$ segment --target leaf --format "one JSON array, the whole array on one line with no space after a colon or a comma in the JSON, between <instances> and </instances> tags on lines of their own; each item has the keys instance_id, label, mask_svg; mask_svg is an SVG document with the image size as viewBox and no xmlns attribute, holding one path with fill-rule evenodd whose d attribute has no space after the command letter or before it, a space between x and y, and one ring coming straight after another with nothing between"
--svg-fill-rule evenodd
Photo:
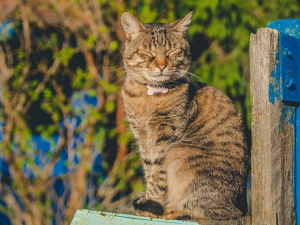
<instances>
[{"instance_id":1,"label":"leaf","mask_svg":"<svg viewBox=\"0 0 300 225\"><path fill-rule=\"evenodd\" d=\"M108 27L104 25L105 26L100 27L99 30L100 33L104 33L110 30L109 29Z\"/></svg>"},{"instance_id":2,"label":"leaf","mask_svg":"<svg viewBox=\"0 0 300 225\"><path fill-rule=\"evenodd\" d=\"M115 108L115 102L109 101L107 103L106 101L105 108L106 112L111 113Z\"/></svg>"},{"instance_id":3,"label":"leaf","mask_svg":"<svg viewBox=\"0 0 300 225\"><path fill-rule=\"evenodd\" d=\"M118 42L116 41L112 41L110 44L110 48L112 51L116 51L118 48Z\"/></svg>"},{"instance_id":4,"label":"leaf","mask_svg":"<svg viewBox=\"0 0 300 225\"><path fill-rule=\"evenodd\" d=\"M93 48L96 40L95 36L91 35L89 35L89 36L85 41L85 43L88 49L89 47L89 49Z\"/></svg>"},{"instance_id":5,"label":"leaf","mask_svg":"<svg viewBox=\"0 0 300 225\"><path fill-rule=\"evenodd\" d=\"M48 88L44 88L42 92L45 98L47 99L51 99L53 95L53 92Z\"/></svg>"},{"instance_id":6,"label":"leaf","mask_svg":"<svg viewBox=\"0 0 300 225\"><path fill-rule=\"evenodd\" d=\"M63 48L60 52L55 54L55 58L59 58L63 64L63 65L67 66L69 62L69 61L72 57L74 53L74 49L69 47L64 47L66 48Z\"/></svg>"}]
</instances>

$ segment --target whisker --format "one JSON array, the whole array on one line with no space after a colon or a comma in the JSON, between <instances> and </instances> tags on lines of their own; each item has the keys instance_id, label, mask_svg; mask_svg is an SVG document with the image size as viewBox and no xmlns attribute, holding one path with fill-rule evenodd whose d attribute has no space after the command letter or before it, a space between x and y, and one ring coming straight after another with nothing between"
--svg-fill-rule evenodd
<instances>
[{"instance_id":1,"label":"whisker","mask_svg":"<svg viewBox=\"0 0 300 225\"><path fill-rule=\"evenodd\" d=\"M110 69L109 72L115 72L120 70L124 70L125 72L125 67L123 66L115 69Z\"/></svg>"},{"instance_id":2,"label":"whisker","mask_svg":"<svg viewBox=\"0 0 300 225\"><path fill-rule=\"evenodd\" d=\"M196 82L192 80L188 77L184 77L188 82L192 84L195 88L200 89L200 87L197 82Z\"/></svg>"},{"instance_id":3,"label":"whisker","mask_svg":"<svg viewBox=\"0 0 300 225\"><path fill-rule=\"evenodd\" d=\"M125 81L126 76L125 76L121 77L121 78L117 80L116 84L120 84L124 79Z\"/></svg>"},{"instance_id":4,"label":"whisker","mask_svg":"<svg viewBox=\"0 0 300 225\"><path fill-rule=\"evenodd\" d=\"M200 87L197 82L193 80L189 77L187 75L183 75L183 73L175 72L177 74L182 76L186 81L190 83L195 87L198 89L200 88Z\"/></svg>"},{"instance_id":5,"label":"whisker","mask_svg":"<svg viewBox=\"0 0 300 225\"><path fill-rule=\"evenodd\" d=\"M194 77L198 80L201 81L201 78L198 76L188 71L184 72L192 77Z\"/></svg>"},{"instance_id":6,"label":"whisker","mask_svg":"<svg viewBox=\"0 0 300 225\"><path fill-rule=\"evenodd\" d=\"M188 71L186 73L189 75L198 79L200 77Z\"/></svg>"},{"instance_id":7,"label":"whisker","mask_svg":"<svg viewBox=\"0 0 300 225\"><path fill-rule=\"evenodd\" d=\"M193 85L198 89L200 89L200 87L198 83L190 79L191 84Z\"/></svg>"},{"instance_id":8,"label":"whisker","mask_svg":"<svg viewBox=\"0 0 300 225\"><path fill-rule=\"evenodd\" d=\"M118 76L116 76L110 81L115 84L119 84L124 78L125 80L126 74L125 70L124 72L123 72Z\"/></svg>"}]
</instances>

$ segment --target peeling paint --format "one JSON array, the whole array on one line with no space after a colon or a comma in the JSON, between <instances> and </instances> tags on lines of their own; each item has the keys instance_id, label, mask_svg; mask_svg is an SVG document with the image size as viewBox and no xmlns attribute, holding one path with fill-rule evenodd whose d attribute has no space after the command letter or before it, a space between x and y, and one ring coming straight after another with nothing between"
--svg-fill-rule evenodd
<instances>
[{"instance_id":1,"label":"peeling paint","mask_svg":"<svg viewBox=\"0 0 300 225\"><path fill-rule=\"evenodd\" d=\"M288 19L275 21L268 24L268 27L279 31L279 63L277 63L271 75L273 79L269 86L269 103L274 104L280 100L286 105L283 105L279 122L278 127L279 132L283 132L286 128L293 131L292 139L291 153L293 157L292 162L292 187L294 191L294 201L296 216L296 223L300 224L300 105L300 30L300 19ZM277 78L278 74L280 78Z\"/></svg>"}]
</instances>

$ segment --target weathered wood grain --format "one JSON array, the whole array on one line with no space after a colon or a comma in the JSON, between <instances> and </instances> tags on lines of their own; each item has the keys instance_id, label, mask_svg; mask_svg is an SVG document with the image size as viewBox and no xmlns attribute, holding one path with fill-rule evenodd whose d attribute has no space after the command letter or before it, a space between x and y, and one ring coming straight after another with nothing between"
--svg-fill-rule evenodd
<instances>
[{"instance_id":1,"label":"weathered wood grain","mask_svg":"<svg viewBox=\"0 0 300 225\"><path fill-rule=\"evenodd\" d=\"M293 180L292 161L294 141L294 129L291 120L293 120L294 108L283 105L280 98L279 72L278 63L278 31L268 28L263 28L258 30L257 34L251 34L250 41L250 84L252 111L252 147L251 158L252 180L252 224L258 225L262 224L275 225L288 225L295 224L293 198Z\"/></svg>"}]
</instances>

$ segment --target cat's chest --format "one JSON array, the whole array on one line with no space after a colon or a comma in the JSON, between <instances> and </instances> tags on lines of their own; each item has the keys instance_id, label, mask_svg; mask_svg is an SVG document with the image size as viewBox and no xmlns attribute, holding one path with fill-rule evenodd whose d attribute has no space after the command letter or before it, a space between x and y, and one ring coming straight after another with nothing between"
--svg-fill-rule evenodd
<instances>
[{"instance_id":1,"label":"cat's chest","mask_svg":"<svg viewBox=\"0 0 300 225\"><path fill-rule=\"evenodd\" d=\"M150 140L155 137L157 133L164 132L164 130L173 125L173 124L177 117L174 113L180 110L175 105L170 98L167 102L164 96L141 96L137 98L124 98L124 103L125 107L126 117L129 123L131 129L134 135L140 141L153 142L155 141Z\"/></svg>"},{"instance_id":2,"label":"cat's chest","mask_svg":"<svg viewBox=\"0 0 300 225\"><path fill-rule=\"evenodd\" d=\"M124 98L124 102L126 115L129 121L134 121L135 125L141 127L149 126L151 122L151 121L155 120L156 116L160 113L164 111L171 111L172 107L164 102L162 99L157 96L141 96L137 98Z\"/></svg>"},{"instance_id":3,"label":"cat's chest","mask_svg":"<svg viewBox=\"0 0 300 225\"><path fill-rule=\"evenodd\" d=\"M179 87L175 89L169 89L168 93L161 93L152 95L148 95L146 87L132 82L131 83L127 82L123 87L122 92L126 116L132 130L140 131L140 133L150 132L152 131L154 132L158 129L162 129L161 125L165 125L166 127L173 126L175 121L180 122L175 119L184 117L186 109L186 103L187 105L185 86Z\"/></svg>"}]
</instances>

